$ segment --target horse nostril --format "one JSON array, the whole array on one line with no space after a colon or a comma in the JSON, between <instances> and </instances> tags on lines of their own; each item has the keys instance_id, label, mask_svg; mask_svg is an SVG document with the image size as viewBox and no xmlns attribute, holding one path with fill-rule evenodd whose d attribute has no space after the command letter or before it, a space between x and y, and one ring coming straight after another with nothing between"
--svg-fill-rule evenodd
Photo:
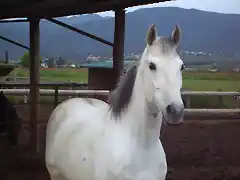
<instances>
[{"instance_id":1,"label":"horse nostril","mask_svg":"<svg viewBox=\"0 0 240 180\"><path fill-rule=\"evenodd\" d=\"M171 115L177 114L181 111L178 111L178 110L176 106L177 105L171 104L166 107L166 112L169 114L173 114Z\"/></svg>"},{"instance_id":2,"label":"horse nostril","mask_svg":"<svg viewBox=\"0 0 240 180\"><path fill-rule=\"evenodd\" d=\"M172 105L168 105L166 108L166 112L169 114L172 114L174 111L174 109Z\"/></svg>"},{"instance_id":3,"label":"horse nostril","mask_svg":"<svg viewBox=\"0 0 240 180\"><path fill-rule=\"evenodd\" d=\"M180 105L180 107L174 104L171 104L167 106L166 109L166 113L172 115L179 115L183 113L184 111L184 107L181 107Z\"/></svg>"}]
</instances>

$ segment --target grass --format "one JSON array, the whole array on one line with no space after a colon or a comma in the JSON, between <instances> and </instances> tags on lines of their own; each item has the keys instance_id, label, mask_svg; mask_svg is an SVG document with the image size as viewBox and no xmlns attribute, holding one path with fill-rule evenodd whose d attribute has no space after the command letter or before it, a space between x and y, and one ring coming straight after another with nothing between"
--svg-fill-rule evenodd
<instances>
[{"instance_id":1,"label":"grass","mask_svg":"<svg viewBox=\"0 0 240 180\"><path fill-rule=\"evenodd\" d=\"M40 71L40 76L42 80L52 82L57 81L62 82L66 82L70 80L73 82L82 82L86 83L88 79L88 74L86 69L53 69L55 70L48 69L44 69Z\"/></svg>"},{"instance_id":2,"label":"grass","mask_svg":"<svg viewBox=\"0 0 240 180\"><path fill-rule=\"evenodd\" d=\"M184 72L183 77L183 88L187 88L192 90L201 91L215 91L220 89L223 91L240 91L240 73L228 72L223 72L225 73L219 72Z\"/></svg>"},{"instance_id":3,"label":"grass","mask_svg":"<svg viewBox=\"0 0 240 180\"><path fill-rule=\"evenodd\" d=\"M226 80L194 80L184 79L183 82L183 88L199 91L216 91L220 89L223 91L240 91L240 81Z\"/></svg>"},{"instance_id":4,"label":"grass","mask_svg":"<svg viewBox=\"0 0 240 180\"><path fill-rule=\"evenodd\" d=\"M40 71L40 77L42 81L55 82L67 82L70 80L73 82L82 82L86 83L88 79L88 73L87 69L63 69L45 68L41 68ZM28 69L22 68L16 68L14 71L16 72L10 72L12 73L8 75L12 77L14 73L16 77L27 77L29 76L29 72Z\"/></svg>"},{"instance_id":5,"label":"grass","mask_svg":"<svg viewBox=\"0 0 240 180\"><path fill-rule=\"evenodd\" d=\"M183 88L200 91L215 91L219 89L223 91L240 91L240 73L229 72L225 73L219 72L205 72L201 71L203 72L184 72L183 75ZM54 82L66 82L70 80L73 82L82 82L87 83L88 77L88 73L87 69L60 69L46 68L42 68L40 71L41 80L45 81ZM16 68L14 73L18 77L28 77L29 73L27 69L21 68ZM10 75L11 76L13 75L13 71Z\"/></svg>"}]
</instances>

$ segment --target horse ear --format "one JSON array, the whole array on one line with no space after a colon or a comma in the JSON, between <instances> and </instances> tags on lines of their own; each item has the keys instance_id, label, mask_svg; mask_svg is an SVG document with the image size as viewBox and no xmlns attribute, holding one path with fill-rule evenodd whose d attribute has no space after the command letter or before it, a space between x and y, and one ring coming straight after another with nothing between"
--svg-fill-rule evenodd
<instances>
[{"instance_id":1,"label":"horse ear","mask_svg":"<svg viewBox=\"0 0 240 180\"><path fill-rule=\"evenodd\" d=\"M181 35L181 31L179 27L176 25L175 29L173 31L171 37L171 41L172 39L173 44L177 46L179 44Z\"/></svg>"},{"instance_id":2,"label":"horse ear","mask_svg":"<svg viewBox=\"0 0 240 180\"><path fill-rule=\"evenodd\" d=\"M146 40L148 45L152 45L155 40L156 40L157 35L157 31L155 25L156 24L154 24L150 26L147 33Z\"/></svg>"}]
</instances>

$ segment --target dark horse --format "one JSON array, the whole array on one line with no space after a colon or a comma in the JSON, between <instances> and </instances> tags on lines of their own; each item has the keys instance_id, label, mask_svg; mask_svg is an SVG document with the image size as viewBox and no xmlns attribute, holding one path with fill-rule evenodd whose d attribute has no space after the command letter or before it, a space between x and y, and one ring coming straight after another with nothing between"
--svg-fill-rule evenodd
<instances>
[{"instance_id":1,"label":"dark horse","mask_svg":"<svg viewBox=\"0 0 240 180\"><path fill-rule=\"evenodd\" d=\"M3 93L4 92L0 92L0 135L6 134L9 141L12 145L16 145L17 143L18 135L21 129L22 121L20 117L18 115L14 106L9 100Z\"/></svg>"}]
</instances>

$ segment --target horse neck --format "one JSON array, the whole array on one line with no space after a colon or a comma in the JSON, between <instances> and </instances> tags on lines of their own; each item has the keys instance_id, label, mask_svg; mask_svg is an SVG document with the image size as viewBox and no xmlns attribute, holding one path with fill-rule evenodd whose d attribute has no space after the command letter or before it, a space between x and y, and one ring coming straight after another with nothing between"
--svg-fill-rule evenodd
<instances>
[{"instance_id":1,"label":"horse neck","mask_svg":"<svg viewBox=\"0 0 240 180\"><path fill-rule=\"evenodd\" d=\"M124 115L125 119L122 121L129 131L131 135L133 135L138 143L143 146L148 147L155 145L159 138L159 134L161 126L161 118L157 121L152 119L149 115L150 106L145 97L142 83L139 75L137 75L134 88L133 90L133 94L132 99L129 105L128 109Z\"/></svg>"}]
</instances>

